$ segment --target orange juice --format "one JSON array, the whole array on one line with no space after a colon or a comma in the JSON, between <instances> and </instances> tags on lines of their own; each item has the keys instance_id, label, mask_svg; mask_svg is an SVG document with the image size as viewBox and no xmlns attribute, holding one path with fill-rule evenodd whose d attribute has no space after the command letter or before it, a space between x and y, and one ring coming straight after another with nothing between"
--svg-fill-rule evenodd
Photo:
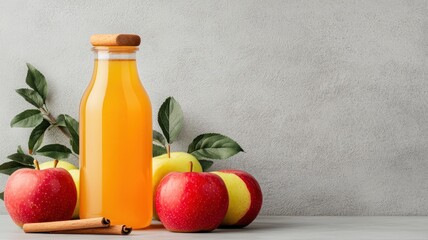
<instances>
[{"instance_id":1,"label":"orange juice","mask_svg":"<svg viewBox=\"0 0 428 240\"><path fill-rule=\"evenodd\" d=\"M150 100L139 79L135 57L136 46L96 47L94 49L95 55L95 64L92 79L81 101L80 112L80 218L105 217L110 219L112 224L125 224L134 228L143 228L150 224L152 216L152 172L151 168L152 150L152 116Z\"/></svg>"}]
</instances>

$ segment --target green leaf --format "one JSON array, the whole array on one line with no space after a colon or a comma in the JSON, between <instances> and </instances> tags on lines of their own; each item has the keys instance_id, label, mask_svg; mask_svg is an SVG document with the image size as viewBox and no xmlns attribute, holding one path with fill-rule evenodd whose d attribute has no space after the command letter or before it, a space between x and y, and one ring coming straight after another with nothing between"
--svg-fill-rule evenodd
<instances>
[{"instance_id":1,"label":"green leaf","mask_svg":"<svg viewBox=\"0 0 428 240\"><path fill-rule=\"evenodd\" d=\"M1 192L0 195L0 199L4 201L4 192Z\"/></svg>"},{"instance_id":2,"label":"green leaf","mask_svg":"<svg viewBox=\"0 0 428 240\"><path fill-rule=\"evenodd\" d=\"M198 160L201 165L204 172L205 172L213 165L213 161L209 160Z\"/></svg>"},{"instance_id":3,"label":"green leaf","mask_svg":"<svg viewBox=\"0 0 428 240\"><path fill-rule=\"evenodd\" d=\"M159 132L155 130L153 130L153 142L157 144L162 146L166 146L166 141L163 135Z\"/></svg>"},{"instance_id":4,"label":"green leaf","mask_svg":"<svg viewBox=\"0 0 428 240\"><path fill-rule=\"evenodd\" d=\"M27 63L28 70L26 79L26 83L34 90L38 93L39 93L43 100L43 102L45 102L47 95L47 83L45 78L44 75L33 66L31 64Z\"/></svg>"},{"instance_id":5,"label":"green leaf","mask_svg":"<svg viewBox=\"0 0 428 240\"><path fill-rule=\"evenodd\" d=\"M10 126L13 127L18 127L29 128L34 127L38 125L43 121L43 117L40 111L36 109L30 109L22 112L15 116L11 121Z\"/></svg>"},{"instance_id":6,"label":"green leaf","mask_svg":"<svg viewBox=\"0 0 428 240\"><path fill-rule=\"evenodd\" d=\"M44 119L42 122L33 129L30 135L28 143L28 148L30 151L30 153L35 151L39 148L43 141L45 131L50 125L50 123L46 120Z\"/></svg>"},{"instance_id":7,"label":"green leaf","mask_svg":"<svg viewBox=\"0 0 428 240\"><path fill-rule=\"evenodd\" d=\"M24 154L24 152L20 144L17 149L17 153L21 153Z\"/></svg>"},{"instance_id":8,"label":"green leaf","mask_svg":"<svg viewBox=\"0 0 428 240\"><path fill-rule=\"evenodd\" d=\"M166 149L164 147L157 145L153 144L153 155L152 153L153 157L154 157L165 154L166 153L167 153Z\"/></svg>"},{"instance_id":9,"label":"green leaf","mask_svg":"<svg viewBox=\"0 0 428 240\"><path fill-rule=\"evenodd\" d=\"M56 119L56 125L59 126L66 127L65 120L65 116L64 114L60 114Z\"/></svg>"},{"instance_id":10,"label":"green leaf","mask_svg":"<svg viewBox=\"0 0 428 240\"><path fill-rule=\"evenodd\" d=\"M46 145L41 148L38 151L37 149L37 154L59 160L68 158L71 153L71 150L65 146L60 144L49 144L51 145Z\"/></svg>"},{"instance_id":11,"label":"green leaf","mask_svg":"<svg viewBox=\"0 0 428 240\"><path fill-rule=\"evenodd\" d=\"M0 165L0 173L2 173L7 175L11 175L13 173L17 170L23 168L31 168L33 167L23 165L19 163L14 161L9 161L11 162L7 162Z\"/></svg>"},{"instance_id":12,"label":"green leaf","mask_svg":"<svg viewBox=\"0 0 428 240\"><path fill-rule=\"evenodd\" d=\"M175 141L180 133L183 126L183 113L181 107L177 101L172 97L168 97L165 101L161 106L158 113L158 122L167 142L170 144Z\"/></svg>"},{"instance_id":13,"label":"green leaf","mask_svg":"<svg viewBox=\"0 0 428 240\"><path fill-rule=\"evenodd\" d=\"M16 92L20 95L28 102L34 106L38 108L40 108L43 106L44 102L42 98L39 93L31 89L21 88L22 89L17 89Z\"/></svg>"},{"instance_id":14,"label":"green leaf","mask_svg":"<svg viewBox=\"0 0 428 240\"><path fill-rule=\"evenodd\" d=\"M214 133L210 133L206 134L202 134L195 138L189 146L188 152L196 157L196 158L201 159L205 158L212 159L225 159L230 157L234 155L243 150L235 141L228 137L220 134Z\"/></svg>"},{"instance_id":15,"label":"green leaf","mask_svg":"<svg viewBox=\"0 0 428 240\"><path fill-rule=\"evenodd\" d=\"M23 165L30 166L34 166L33 164L34 158L31 156L26 154L20 153L15 153L13 154L8 156L7 158L14 161L19 163Z\"/></svg>"},{"instance_id":16,"label":"green leaf","mask_svg":"<svg viewBox=\"0 0 428 240\"><path fill-rule=\"evenodd\" d=\"M70 133L71 136L70 143L74 152L77 154L79 154L79 123L73 118L67 115L63 115L65 116L65 123L67 128Z\"/></svg>"},{"instance_id":17,"label":"green leaf","mask_svg":"<svg viewBox=\"0 0 428 240\"><path fill-rule=\"evenodd\" d=\"M79 142L73 141L75 140L70 139L70 144L74 153L79 154Z\"/></svg>"}]
</instances>

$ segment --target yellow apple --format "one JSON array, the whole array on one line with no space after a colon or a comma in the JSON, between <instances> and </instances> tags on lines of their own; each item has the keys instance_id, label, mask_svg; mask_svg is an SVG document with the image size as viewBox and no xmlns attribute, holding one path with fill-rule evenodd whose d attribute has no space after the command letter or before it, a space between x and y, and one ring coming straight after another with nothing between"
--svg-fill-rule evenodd
<instances>
[{"instance_id":1,"label":"yellow apple","mask_svg":"<svg viewBox=\"0 0 428 240\"><path fill-rule=\"evenodd\" d=\"M80 173L79 169L70 169L69 172L71 175L74 181L77 191L77 200L74 212L72 218L75 219L79 218L79 191L80 177Z\"/></svg>"},{"instance_id":2,"label":"yellow apple","mask_svg":"<svg viewBox=\"0 0 428 240\"><path fill-rule=\"evenodd\" d=\"M263 198L261 188L257 181L253 176L246 172L238 170L220 170L220 171L211 172L216 174L222 178L228 191L229 197L229 204L227 212L221 226L231 228L240 228L249 225L257 216L262 206Z\"/></svg>"},{"instance_id":3,"label":"yellow apple","mask_svg":"<svg viewBox=\"0 0 428 240\"><path fill-rule=\"evenodd\" d=\"M78 168L74 165L66 161L59 161L56 167L58 168L62 168L68 171L69 170L73 169L77 169ZM40 170L46 169L49 168L53 168L54 166L54 160L52 161L45 162L41 164L39 164Z\"/></svg>"},{"instance_id":4,"label":"yellow apple","mask_svg":"<svg viewBox=\"0 0 428 240\"><path fill-rule=\"evenodd\" d=\"M152 172L153 196L155 196L157 187L164 176L171 172L190 172L190 162L193 162L193 172L202 172L202 168L199 162L193 155L183 152L171 152L169 159L167 154L161 155L153 158L152 163ZM153 218L158 219L155 207L154 205L153 210Z\"/></svg>"}]
</instances>

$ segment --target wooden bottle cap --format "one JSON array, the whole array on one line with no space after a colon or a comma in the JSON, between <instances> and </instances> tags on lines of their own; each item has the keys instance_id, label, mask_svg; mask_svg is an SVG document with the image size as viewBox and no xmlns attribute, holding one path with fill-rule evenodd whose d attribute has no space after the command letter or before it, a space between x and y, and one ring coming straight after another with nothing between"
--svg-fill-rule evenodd
<instances>
[{"instance_id":1,"label":"wooden bottle cap","mask_svg":"<svg viewBox=\"0 0 428 240\"><path fill-rule=\"evenodd\" d=\"M95 34L90 37L90 41L93 46L139 46L141 40L139 36L134 34Z\"/></svg>"}]
</instances>

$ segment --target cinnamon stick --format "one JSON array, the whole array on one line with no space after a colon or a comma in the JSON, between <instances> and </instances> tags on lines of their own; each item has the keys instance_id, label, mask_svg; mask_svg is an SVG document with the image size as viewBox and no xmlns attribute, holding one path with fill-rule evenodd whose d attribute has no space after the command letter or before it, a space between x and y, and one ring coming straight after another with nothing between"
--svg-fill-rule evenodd
<instances>
[{"instance_id":1,"label":"cinnamon stick","mask_svg":"<svg viewBox=\"0 0 428 240\"><path fill-rule=\"evenodd\" d=\"M127 235L131 233L132 229L133 228L129 228L124 225L114 225L107 227L103 228L99 228L81 229L72 230L58 231L51 232L49 233L56 234L95 234L116 235Z\"/></svg>"},{"instance_id":2,"label":"cinnamon stick","mask_svg":"<svg viewBox=\"0 0 428 240\"><path fill-rule=\"evenodd\" d=\"M76 220L60 221L48 222L36 223L32 223L24 224L23 227L24 232L28 233L47 232L61 231L78 229L105 228L110 226L110 220L102 217L97 218L93 218Z\"/></svg>"}]
</instances>

